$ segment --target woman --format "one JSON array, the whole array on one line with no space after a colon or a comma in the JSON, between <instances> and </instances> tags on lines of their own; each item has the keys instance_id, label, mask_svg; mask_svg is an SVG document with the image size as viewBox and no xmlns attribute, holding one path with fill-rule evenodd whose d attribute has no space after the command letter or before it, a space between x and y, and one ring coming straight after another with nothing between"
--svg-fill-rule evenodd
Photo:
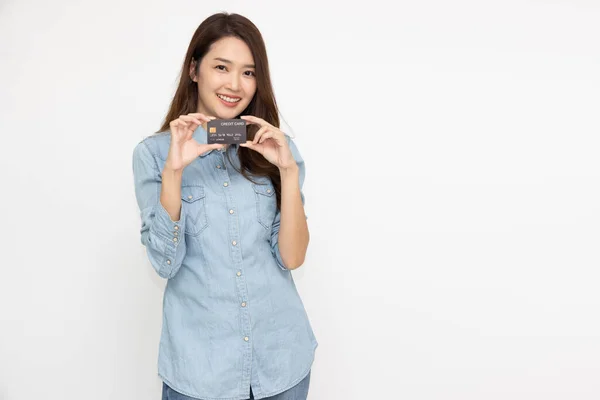
<instances>
[{"instance_id":1,"label":"woman","mask_svg":"<svg viewBox=\"0 0 600 400\"><path fill-rule=\"evenodd\" d=\"M264 399L306 399L317 342L290 272L303 264L309 240L302 188L305 172L304 162L293 140L279 129L278 111L271 84L266 50L261 34L252 22L240 15L221 13L211 16L201 23L192 37L182 68L181 78L164 123L159 132L138 143L133 152L135 191L141 217L141 239L153 268L167 281L163 302L163 322L159 350L158 373L163 382L163 400L201 399L221 400ZM214 119L242 118L247 121L248 142L237 145L207 144L206 123Z\"/></svg>"}]
</instances>

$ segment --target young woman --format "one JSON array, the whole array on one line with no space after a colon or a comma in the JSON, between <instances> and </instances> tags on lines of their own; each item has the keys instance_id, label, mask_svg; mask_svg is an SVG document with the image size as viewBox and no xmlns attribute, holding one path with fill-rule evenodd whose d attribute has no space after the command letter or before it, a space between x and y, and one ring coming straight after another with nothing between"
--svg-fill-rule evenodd
<instances>
[{"instance_id":1,"label":"young woman","mask_svg":"<svg viewBox=\"0 0 600 400\"><path fill-rule=\"evenodd\" d=\"M163 302L163 322L159 350L158 373L163 382L163 400L181 400L306 399L317 342L290 271L303 264L309 240L302 188L305 174L304 162L294 141L279 129L278 111L271 83L265 46L260 32L250 20L237 14L220 13L208 17L195 31L186 54L179 84L161 130L137 144L133 152L135 192L141 215L141 240L152 266L161 277L167 279ZM243 118L247 123L248 142L238 145L207 144L206 123L214 119Z\"/></svg>"}]
</instances>

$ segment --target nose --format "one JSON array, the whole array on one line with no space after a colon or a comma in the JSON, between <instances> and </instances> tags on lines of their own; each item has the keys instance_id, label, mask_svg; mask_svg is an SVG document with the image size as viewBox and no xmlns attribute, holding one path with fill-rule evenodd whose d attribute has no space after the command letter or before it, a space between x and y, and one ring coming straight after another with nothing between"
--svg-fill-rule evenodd
<instances>
[{"instance_id":1,"label":"nose","mask_svg":"<svg viewBox=\"0 0 600 400\"><path fill-rule=\"evenodd\" d=\"M240 77L236 74L230 74L231 78L229 82L228 88L233 91L236 92L239 90L240 84Z\"/></svg>"}]
</instances>

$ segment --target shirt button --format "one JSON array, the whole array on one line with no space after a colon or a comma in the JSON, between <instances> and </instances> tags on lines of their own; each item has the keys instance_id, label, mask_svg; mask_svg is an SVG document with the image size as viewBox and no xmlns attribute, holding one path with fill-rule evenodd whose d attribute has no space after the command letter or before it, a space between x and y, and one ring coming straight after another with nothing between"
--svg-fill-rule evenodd
<instances>
[{"instance_id":1,"label":"shirt button","mask_svg":"<svg viewBox=\"0 0 600 400\"><path fill-rule=\"evenodd\" d=\"M234 239L234 241L232 241L232 243L234 246L238 244L237 243Z\"/></svg>"},{"instance_id":2,"label":"shirt button","mask_svg":"<svg viewBox=\"0 0 600 400\"><path fill-rule=\"evenodd\" d=\"M242 307L245 307L246 305L245 301L244 303L243 301L241 304Z\"/></svg>"},{"instance_id":3,"label":"shirt button","mask_svg":"<svg viewBox=\"0 0 600 400\"><path fill-rule=\"evenodd\" d=\"M167 264L169 264L170 266L171 262L170 260L169 260L167 260Z\"/></svg>"},{"instance_id":4,"label":"shirt button","mask_svg":"<svg viewBox=\"0 0 600 400\"><path fill-rule=\"evenodd\" d=\"M271 193L271 189L267 189L267 193Z\"/></svg>"},{"instance_id":5,"label":"shirt button","mask_svg":"<svg viewBox=\"0 0 600 400\"><path fill-rule=\"evenodd\" d=\"M228 185L228 183L226 182L223 184L226 188Z\"/></svg>"},{"instance_id":6,"label":"shirt button","mask_svg":"<svg viewBox=\"0 0 600 400\"><path fill-rule=\"evenodd\" d=\"M193 197L192 195L189 195L188 198L189 199L191 200Z\"/></svg>"},{"instance_id":7,"label":"shirt button","mask_svg":"<svg viewBox=\"0 0 600 400\"><path fill-rule=\"evenodd\" d=\"M173 240L175 242L177 242L178 238L176 237L174 237Z\"/></svg>"},{"instance_id":8,"label":"shirt button","mask_svg":"<svg viewBox=\"0 0 600 400\"><path fill-rule=\"evenodd\" d=\"M249 337L245 336L247 337L244 337L244 339L247 343L249 341Z\"/></svg>"},{"instance_id":9,"label":"shirt button","mask_svg":"<svg viewBox=\"0 0 600 400\"><path fill-rule=\"evenodd\" d=\"M234 213L234 210L229 210L229 213L232 214Z\"/></svg>"},{"instance_id":10,"label":"shirt button","mask_svg":"<svg viewBox=\"0 0 600 400\"><path fill-rule=\"evenodd\" d=\"M239 276L241 276L241 272L239 270L236 275Z\"/></svg>"},{"instance_id":11,"label":"shirt button","mask_svg":"<svg viewBox=\"0 0 600 400\"><path fill-rule=\"evenodd\" d=\"M175 236L178 236L178 232L176 230L174 233Z\"/></svg>"},{"instance_id":12,"label":"shirt button","mask_svg":"<svg viewBox=\"0 0 600 400\"><path fill-rule=\"evenodd\" d=\"M222 167L219 165L218 165L215 167L219 169Z\"/></svg>"},{"instance_id":13,"label":"shirt button","mask_svg":"<svg viewBox=\"0 0 600 400\"><path fill-rule=\"evenodd\" d=\"M177 230L180 228L177 226L175 226L174 229Z\"/></svg>"}]
</instances>

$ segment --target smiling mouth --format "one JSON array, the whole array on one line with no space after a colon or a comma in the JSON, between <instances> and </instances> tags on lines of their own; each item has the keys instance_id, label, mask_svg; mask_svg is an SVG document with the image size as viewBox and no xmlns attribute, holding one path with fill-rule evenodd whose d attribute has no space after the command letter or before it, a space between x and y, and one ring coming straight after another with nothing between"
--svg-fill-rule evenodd
<instances>
[{"instance_id":1,"label":"smiling mouth","mask_svg":"<svg viewBox=\"0 0 600 400\"><path fill-rule=\"evenodd\" d=\"M235 104L242 100L241 99L240 97L231 97L219 94L217 94L217 98L218 97L225 102L232 104Z\"/></svg>"}]
</instances>

